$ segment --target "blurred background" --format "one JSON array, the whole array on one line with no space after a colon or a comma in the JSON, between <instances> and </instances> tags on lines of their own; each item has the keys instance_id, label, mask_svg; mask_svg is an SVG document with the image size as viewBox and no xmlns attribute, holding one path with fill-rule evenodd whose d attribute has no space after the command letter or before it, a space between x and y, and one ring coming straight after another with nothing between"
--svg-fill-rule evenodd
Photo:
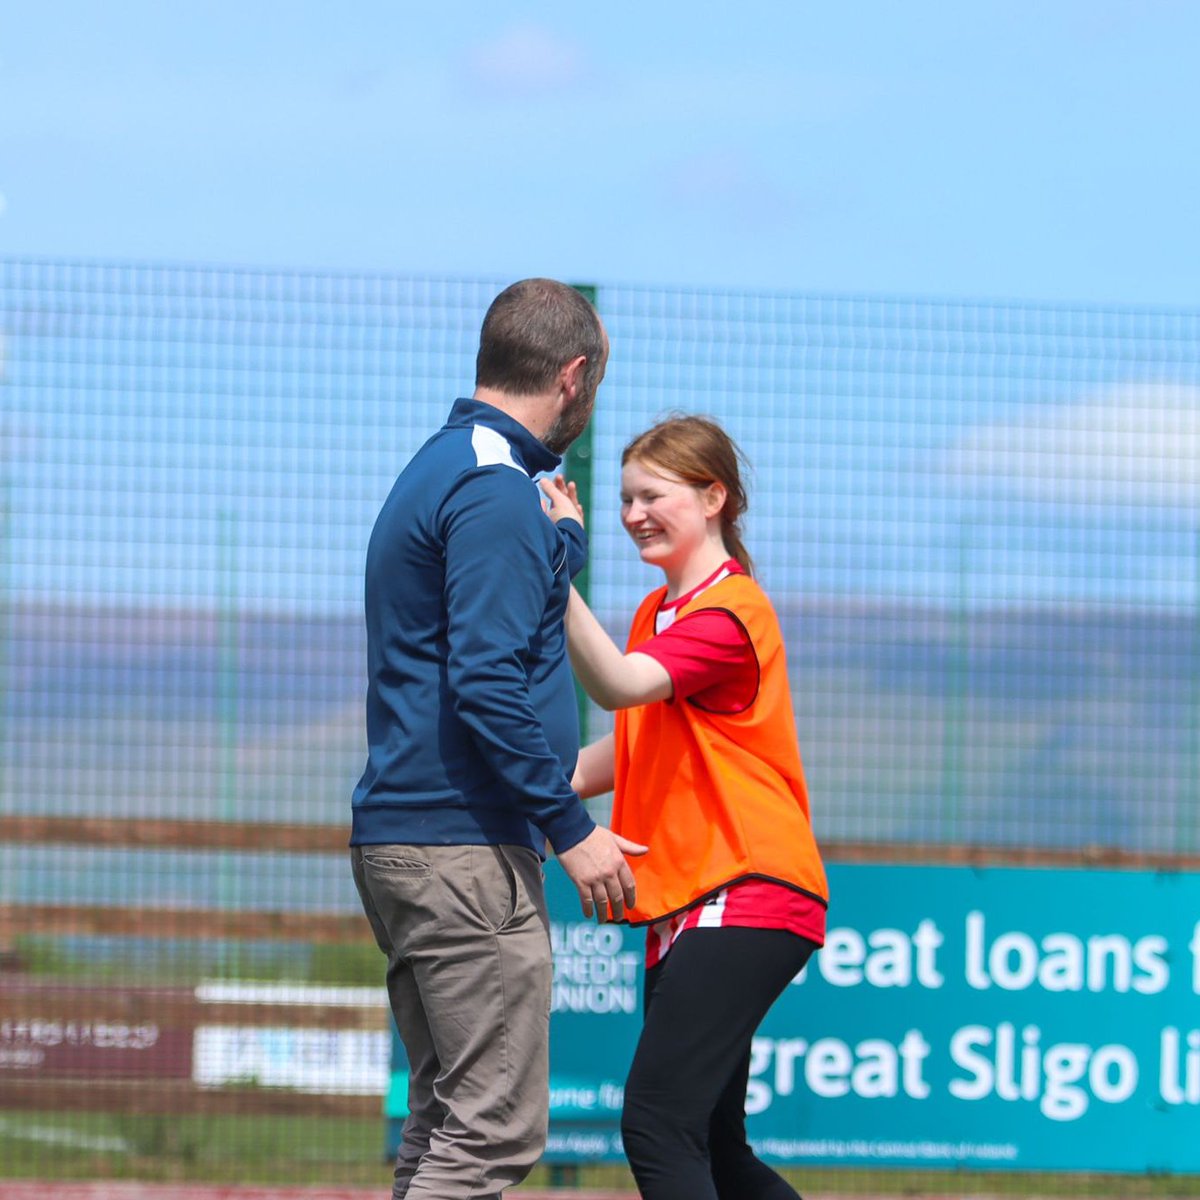
<instances>
[{"instance_id":1,"label":"blurred background","mask_svg":"<svg viewBox=\"0 0 1200 1200\"><path fill-rule=\"evenodd\" d=\"M51 2L0 17L0 1176L16 1180L110 1179L382 1186L385 1124L402 1106L374 951L343 858L349 797L364 757L361 569L372 521L398 470L472 384L478 329L487 304L512 279L544 273L591 289L613 349L591 430L571 465L589 476L590 597L616 637L655 576L640 565L617 522L618 456L627 439L670 410L716 415L753 464L747 541L783 624L817 831L833 863L1035 866L1070 873L1098 867L1192 875L1200 864L1200 166L1195 128L1200 10L1188 3L809 5L618 4L602 12L544 4L407 6L67 4ZM1200 1194L1196 1175L1017 1176L850 1163L819 1175L825 1191ZM563 1152L538 1183L625 1185L621 1170Z\"/></svg>"}]
</instances>

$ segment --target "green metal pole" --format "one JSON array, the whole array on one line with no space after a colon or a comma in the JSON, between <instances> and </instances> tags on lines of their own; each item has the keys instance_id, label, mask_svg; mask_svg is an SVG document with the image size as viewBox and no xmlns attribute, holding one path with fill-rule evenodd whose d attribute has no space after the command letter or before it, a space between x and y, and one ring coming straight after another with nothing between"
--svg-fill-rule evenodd
<instances>
[{"instance_id":1,"label":"green metal pole","mask_svg":"<svg viewBox=\"0 0 1200 1200\"><path fill-rule=\"evenodd\" d=\"M567 451L564 460L564 472L567 478L576 484L577 493L585 514L585 520L590 521L592 515L593 483L594 421L590 423ZM576 690L581 740L586 744L588 737L589 700L577 681ZM590 566L586 565L574 581L574 586L584 600L590 602ZM574 284L575 288L595 307L597 303L597 289L595 285L585 284Z\"/></svg>"},{"instance_id":2,"label":"green metal pole","mask_svg":"<svg viewBox=\"0 0 1200 1200\"><path fill-rule=\"evenodd\" d=\"M942 839L951 843L957 840L963 801L965 732L967 699L967 658L968 654L967 591L968 524L963 520L959 526L959 543L957 549L957 571L958 593L956 599L952 645L948 648L947 692L945 702L942 784Z\"/></svg>"},{"instance_id":3,"label":"green metal pole","mask_svg":"<svg viewBox=\"0 0 1200 1200\"><path fill-rule=\"evenodd\" d=\"M16 796L9 797L5 767L8 750L7 714L9 702L9 657L11 638L12 589L11 580L13 509L13 489L11 480L6 480L3 491L3 509L0 513L0 812L8 813ZM6 846L3 852L3 869L0 873L0 903L10 904L16 900L19 892L18 874L21 869L17 846ZM16 940L11 943L0 942L0 968L18 965Z\"/></svg>"},{"instance_id":4,"label":"green metal pole","mask_svg":"<svg viewBox=\"0 0 1200 1200\"><path fill-rule=\"evenodd\" d=\"M1200 848L1200 528L1195 532L1194 559L1194 583L1192 649L1192 686L1189 746L1187 765L1188 778L1180 791L1184 801L1182 838L1178 849L1196 853Z\"/></svg>"},{"instance_id":5,"label":"green metal pole","mask_svg":"<svg viewBox=\"0 0 1200 1200\"><path fill-rule=\"evenodd\" d=\"M219 816L222 821L232 821L237 813L237 718L238 702L237 679L238 647L236 580L236 514L223 510L219 515L218 715L220 734ZM221 853L218 870L218 895L221 908L232 907L236 898L236 875L234 858L229 851ZM221 956L224 966L233 968L235 976L239 958L236 946L227 948L223 945Z\"/></svg>"},{"instance_id":6,"label":"green metal pole","mask_svg":"<svg viewBox=\"0 0 1200 1200\"><path fill-rule=\"evenodd\" d=\"M5 768L7 745L7 713L9 700L8 664L11 634L10 622L11 604L11 560L13 490L11 480L6 480L3 492L3 509L0 513L0 811L7 811L8 801L6 786Z\"/></svg>"},{"instance_id":7,"label":"green metal pole","mask_svg":"<svg viewBox=\"0 0 1200 1200\"><path fill-rule=\"evenodd\" d=\"M583 509L586 521L590 521L592 514L593 484L593 452L594 444L593 423L589 422L584 431L568 449L564 457L563 471L567 479L575 483L579 500ZM555 1187L578 1186L579 1174L578 1163L556 1163L550 1165L550 1184ZM581 740L585 745L588 740L589 712L590 701L576 680L576 692ZM586 565L574 581L574 586L585 601L590 601L590 567ZM595 307L597 303L597 289L595 285L575 284L575 288Z\"/></svg>"}]
</instances>

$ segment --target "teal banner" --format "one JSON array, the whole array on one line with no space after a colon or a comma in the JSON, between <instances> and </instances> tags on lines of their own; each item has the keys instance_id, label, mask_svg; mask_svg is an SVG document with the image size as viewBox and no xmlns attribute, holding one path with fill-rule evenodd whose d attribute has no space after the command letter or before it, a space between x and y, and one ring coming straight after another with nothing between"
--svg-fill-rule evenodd
<instances>
[{"instance_id":1,"label":"teal banner","mask_svg":"<svg viewBox=\"0 0 1200 1200\"><path fill-rule=\"evenodd\" d=\"M551 1120L546 1156L550 1161L624 1160L619 1128L624 1080L641 1027L642 980L645 933L626 926L583 921L577 891L557 865L549 863L546 872L554 969L551 1008Z\"/></svg>"},{"instance_id":2,"label":"teal banner","mask_svg":"<svg viewBox=\"0 0 1200 1200\"><path fill-rule=\"evenodd\" d=\"M1200 1171L1200 878L1179 874L1104 871L843 866L830 870L833 897L827 945L771 1011L755 1042L747 1109L751 1134L762 1152L779 1161L961 1166L987 1168L1190 1173Z\"/></svg>"},{"instance_id":3,"label":"teal banner","mask_svg":"<svg viewBox=\"0 0 1200 1200\"><path fill-rule=\"evenodd\" d=\"M829 872L833 899L827 945L773 1007L754 1042L747 1108L750 1137L763 1157L781 1163L1200 1173L1200 877L1175 873L832 865ZM547 869L555 967L552 1011L550 1161L620 1159L619 1121L623 1080L640 1027L641 931L583 922L574 890L553 863Z\"/></svg>"}]
</instances>

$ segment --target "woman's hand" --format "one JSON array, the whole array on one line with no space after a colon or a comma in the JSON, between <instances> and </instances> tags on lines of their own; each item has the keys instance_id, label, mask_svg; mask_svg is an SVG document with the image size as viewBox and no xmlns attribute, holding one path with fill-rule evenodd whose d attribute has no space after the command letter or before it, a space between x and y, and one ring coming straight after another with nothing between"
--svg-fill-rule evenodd
<instances>
[{"instance_id":1,"label":"woman's hand","mask_svg":"<svg viewBox=\"0 0 1200 1200\"><path fill-rule=\"evenodd\" d=\"M572 481L568 482L561 474L552 478L543 478L538 483L550 502L548 514L556 523L565 518L574 519L584 526L584 513L578 497L576 484Z\"/></svg>"}]
</instances>

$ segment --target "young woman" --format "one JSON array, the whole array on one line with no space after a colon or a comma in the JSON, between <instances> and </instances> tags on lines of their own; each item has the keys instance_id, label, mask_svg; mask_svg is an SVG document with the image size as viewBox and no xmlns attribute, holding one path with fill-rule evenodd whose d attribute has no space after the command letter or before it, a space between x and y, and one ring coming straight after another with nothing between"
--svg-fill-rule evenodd
<instances>
[{"instance_id":1,"label":"young woman","mask_svg":"<svg viewBox=\"0 0 1200 1200\"><path fill-rule=\"evenodd\" d=\"M621 518L643 561L662 569L666 582L640 604L623 654L576 593L571 597L566 624L573 667L591 697L617 714L615 733L583 749L573 783L584 798L615 789L613 831L651 847L645 857L632 861L638 900L625 916L635 925L648 925L644 1025L627 1082L622 1127L627 1155L644 1200L792 1200L796 1190L754 1155L745 1138L744 1113L752 1036L771 1005L824 939L828 887L810 824L781 634L769 600L756 582L737 525L746 504L737 447L716 423L696 416L665 420L629 443L622 456ZM544 483L553 517L580 516L572 487L560 479Z\"/></svg>"}]
</instances>

